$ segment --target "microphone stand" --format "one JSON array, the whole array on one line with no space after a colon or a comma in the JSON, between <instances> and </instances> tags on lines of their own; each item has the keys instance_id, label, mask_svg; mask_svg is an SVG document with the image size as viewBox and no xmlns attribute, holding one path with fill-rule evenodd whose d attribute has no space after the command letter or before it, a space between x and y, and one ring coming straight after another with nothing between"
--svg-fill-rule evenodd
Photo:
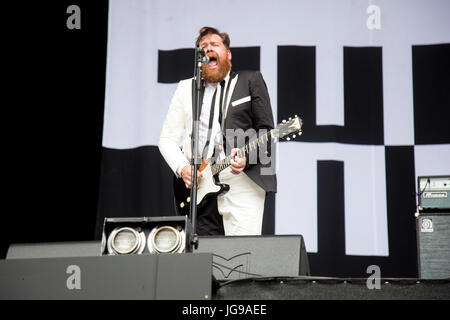
<instances>
[{"instance_id":1,"label":"microphone stand","mask_svg":"<svg viewBox=\"0 0 450 320\"><path fill-rule=\"evenodd\" d=\"M199 157L198 146L199 129L200 109L202 103L201 98L201 92L203 83L202 78L202 65L209 60L207 56L205 56L203 49L198 46L195 50L195 66L194 70L195 84L193 112L192 119L193 119L191 143L192 156L191 161L191 177L192 181L190 209L190 219L192 224L193 230L190 241L191 245L198 249L198 236L196 233L197 207L197 185L198 187L197 171L201 163L201 157Z\"/></svg>"}]
</instances>

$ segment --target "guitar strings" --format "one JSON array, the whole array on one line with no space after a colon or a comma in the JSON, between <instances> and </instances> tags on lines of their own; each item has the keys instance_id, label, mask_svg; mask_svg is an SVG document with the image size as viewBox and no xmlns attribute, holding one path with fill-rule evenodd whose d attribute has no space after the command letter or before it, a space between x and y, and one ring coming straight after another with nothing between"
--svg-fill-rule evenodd
<instances>
[{"instance_id":1,"label":"guitar strings","mask_svg":"<svg viewBox=\"0 0 450 320\"><path fill-rule=\"evenodd\" d=\"M255 149L255 151L259 145L260 148L263 143L264 145L264 137L266 140L266 142L269 141L269 136L272 136L272 131L274 130L270 130L270 131L261 136L259 139L256 139L251 142L238 150L238 152L237 152L240 157L244 156L249 153ZM216 163L211 166L211 170L213 175L215 175L219 173L226 168L231 165L231 156L228 156L222 160L217 161Z\"/></svg>"}]
</instances>

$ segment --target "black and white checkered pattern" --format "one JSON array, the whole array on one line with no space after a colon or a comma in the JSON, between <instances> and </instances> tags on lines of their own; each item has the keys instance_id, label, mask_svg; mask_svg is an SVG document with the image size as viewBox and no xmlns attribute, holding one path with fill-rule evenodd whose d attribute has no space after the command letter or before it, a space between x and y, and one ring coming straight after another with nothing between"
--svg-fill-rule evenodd
<instances>
[{"instance_id":1,"label":"black and white checkered pattern","mask_svg":"<svg viewBox=\"0 0 450 320\"><path fill-rule=\"evenodd\" d=\"M280 143L278 150L278 172L279 192L267 198L263 233L276 234L303 234L309 255L313 275L340 276L364 276L368 265L380 265L383 276L417 277L417 261L415 223L417 175L450 174L450 35L450 23L442 14L450 5L444 1L429 7L418 0L402 5L390 2L380 2L381 28L368 30L366 4L349 1L317 3L304 1L273 6L269 0L264 7L258 0L259 13L243 18L241 13L251 1L238 10L215 3L220 14L215 20L201 21L230 33L233 69L240 70L248 69L261 71L268 85L275 117L278 121L296 114L303 119L303 134L296 142ZM177 82L192 76L194 51L189 47L201 25L186 19L194 5L179 11L159 0L151 4L136 2L136 7L111 0L108 47L108 72L106 93L103 159L98 221L107 216L157 216L174 214L171 186L171 173L156 147L162 122ZM436 23L424 30L416 21L429 21L431 15ZM404 26L405 34L400 33L397 26ZM170 17L170 25L163 17Z\"/></svg>"}]
</instances>

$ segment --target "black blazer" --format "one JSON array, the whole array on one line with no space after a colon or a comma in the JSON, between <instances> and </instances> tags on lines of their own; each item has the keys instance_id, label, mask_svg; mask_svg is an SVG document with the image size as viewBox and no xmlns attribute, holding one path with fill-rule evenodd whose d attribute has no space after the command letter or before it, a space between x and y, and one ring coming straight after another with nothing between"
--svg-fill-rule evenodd
<instances>
[{"instance_id":1,"label":"black blazer","mask_svg":"<svg viewBox=\"0 0 450 320\"><path fill-rule=\"evenodd\" d=\"M255 135L246 137L245 142L241 139L227 135L227 129L234 129L230 131L241 129L249 133L253 132L258 134L262 128L268 131L274 128L274 121L267 87L262 75L259 71L241 71L230 73L230 80L237 76L237 81L234 87L229 104L227 108L224 126L224 132L227 145L225 149L226 154L229 155L232 147L241 147L250 141L257 138ZM264 149L256 154L251 154L247 156L247 165L244 171L251 179L263 189L268 192L277 192L277 183L275 169L275 151L272 155L269 140L267 151L267 157Z\"/></svg>"}]
</instances>

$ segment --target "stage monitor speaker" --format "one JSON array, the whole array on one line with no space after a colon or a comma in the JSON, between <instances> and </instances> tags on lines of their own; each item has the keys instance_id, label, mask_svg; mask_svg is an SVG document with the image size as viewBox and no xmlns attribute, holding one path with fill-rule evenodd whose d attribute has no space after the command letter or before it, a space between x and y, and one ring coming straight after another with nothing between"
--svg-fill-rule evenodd
<instances>
[{"instance_id":1,"label":"stage monitor speaker","mask_svg":"<svg viewBox=\"0 0 450 320\"><path fill-rule=\"evenodd\" d=\"M192 225L187 216L163 216L161 217L137 217L115 218L105 218L104 223L102 239L102 255L139 254L181 253L192 252L191 238L192 230Z\"/></svg>"},{"instance_id":2,"label":"stage monitor speaker","mask_svg":"<svg viewBox=\"0 0 450 320\"><path fill-rule=\"evenodd\" d=\"M217 280L249 278L254 277L268 277L285 276L289 277L296 276L306 276L310 275L308 257L302 235L281 235L279 236L200 236L198 249L195 252L211 252L213 255L213 274Z\"/></svg>"},{"instance_id":3,"label":"stage monitor speaker","mask_svg":"<svg viewBox=\"0 0 450 320\"><path fill-rule=\"evenodd\" d=\"M417 217L416 224L417 234L419 274L420 278L446 278L450 277L450 213L429 213L425 214L421 214Z\"/></svg>"}]
</instances>

